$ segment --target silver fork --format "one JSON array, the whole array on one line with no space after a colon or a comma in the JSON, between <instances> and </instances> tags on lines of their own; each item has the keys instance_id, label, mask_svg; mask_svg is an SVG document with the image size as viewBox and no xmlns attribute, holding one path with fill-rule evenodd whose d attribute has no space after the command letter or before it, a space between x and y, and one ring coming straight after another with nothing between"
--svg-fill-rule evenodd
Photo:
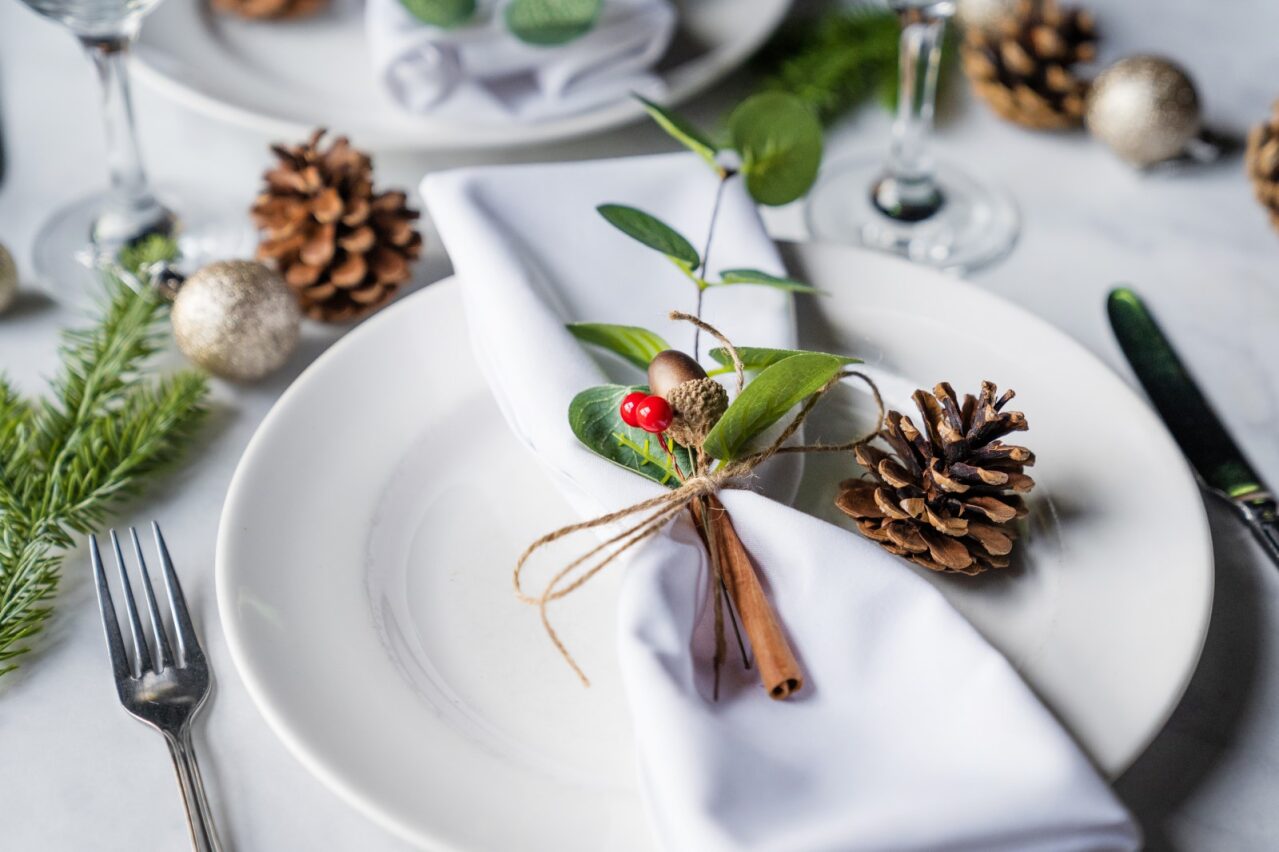
<instances>
[{"instance_id":1,"label":"silver fork","mask_svg":"<svg viewBox=\"0 0 1279 852\"><path fill-rule=\"evenodd\" d=\"M131 715L161 732L169 748L184 801L193 847L198 852L219 852L220 847L207 801L191 735L191 722L210 692L210 674L159 526L151 522L177 642L178 655L174 655L158 607L136 529L129 529L154 638L155 654L153 659L136 607L125 560L115 530L109 534L116 561L136 663L130 661L124 645L96 536L90 536L90 550L107 647L120 701Z\"/></svg>"}]
</instances>

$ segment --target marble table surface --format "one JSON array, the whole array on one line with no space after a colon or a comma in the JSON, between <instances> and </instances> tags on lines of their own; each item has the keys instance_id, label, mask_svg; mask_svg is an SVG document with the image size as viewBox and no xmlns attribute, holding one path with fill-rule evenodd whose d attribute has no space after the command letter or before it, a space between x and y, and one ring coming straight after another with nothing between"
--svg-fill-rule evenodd
<instances>
[{"instance_id":1,"label":"marble table surface","mask_svg":"<svg viewBox=\"0 0 1279 852\"><path fill-rule=\"evenodd\" d=\"M972 280L1054 323L1129 376L1104 320L1103 295L1113 283L1130 281L1147 296L1263 475L1279 484L1279 240L1254 202L1237 157L1198 170L1138 175L1083 135L1035 135L1004 125L961 97L948 111L937 139L942 154L1011 187L1025 217L1021 240L1009 259ZM182 849L186 836L161 740L119 710L109 682L84 554L68 560L56 617L21 671L0 683L0 848L82 850ZM1118 781L1117 790L1142 821L1152 849L1264 850L1279 844L1279 577L1227 510L1209 505L1217 556L1216 607L1203 658L1182 704L1148 752ZM198 735L226 838L233 848L284 850L398 850L406 847L338 799L292 759L253 707L228 658L213 599L212 557L221 502L239 456L263 416L287 384L342 331L308 325L299 351L279 374L250 387L215 384L215 419L185 467L127 512L122 522L164 520L220 683ZM0 124L7 170L0 188L0 236L29 276L30 242L39 223L56 205L104 182L103 148L90 73L70 36L9 0L0 0ZM1279 90L1279 56L1273 45L1279 9L1266 0L1212 4L1137 0L1094 5L1107 35L1106 56L1152 50L1181 58L1198 80L1212 122L1237 131L1264 115ZM218 123L140 88L137 103L144 151L154 175L248 200L268 159L262 134ZM56 332L75 316L30 293L0 320L0 367L31 393L55 367ZM666 150L670 144L651 127L637 126L579 142L503 155L504 160L567 159ZM832 129L829 159L884 146L888 119L873 107ZM379 154L378 173L386 183L414 186L422 173L476 158ZM746 89L740 78L699 100L690 111L710 121ZM769 226L780 237L803 236L799 210L770 211ZM447 273L447 262L434 242L418 276L423 284ZM1079 399L1080 425L1105 441L1105 415Z\"/></svg>"}]
</instances>

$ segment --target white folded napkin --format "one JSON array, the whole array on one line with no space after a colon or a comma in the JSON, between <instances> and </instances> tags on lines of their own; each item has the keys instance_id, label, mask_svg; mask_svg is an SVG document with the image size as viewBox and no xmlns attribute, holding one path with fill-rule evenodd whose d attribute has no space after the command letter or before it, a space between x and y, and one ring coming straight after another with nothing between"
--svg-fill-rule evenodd
<instances>
[{"instance_id":1,"label":"white folded napkin","mask_svg":"<svg viewBox=\"0 0 1279 852\"><path fill-rule=\"evenodd\" d=\"M773 702L730 657L719 702L711 700L705 554L685 516L610 570L626 571L620 597L619 658L635 729L642 789L660 844L671 850L1127 850L1139 845L1137 828L1081 751L1008 664L927 582L870 542L751 491L724 491L721 496L759 569L806 673L806 685L791 701ZM531 447L585 518L658 494L661 488L591 454L577 443L566 422L567 404L578 391L606 380L592 355L562 327L569 320L645 325L691 352L691 328L665 319L670 308L689 309L692 293L668 262L611 228L593 209L602 202L625 203L655 214L701 244L716 178L691 154L574 164L477 169L431 175L422 190L460 278L475 352L513 432ZM792 347L796 340L790 297L769 289L740 287L709 292L704 316L740 345ZM755 267L781 273L780 262L747 197L736 187L724 198L711 268Z\"/></svg>"},{"instance_id":2,"label":"white folded napkin","mask_svg":"<svg viewBox=\"0 0 1279 852\"><path fill-rule=\"evenodd\" d=\"M648 71L664 53L674 32L676 13L668 0L606 0L595 26L583 36L559 46L539 46L523 43L510 32L502 17L503 1L481 0L473 21L451 30L425 24L409 13L399 0L366 0L366 31L376 79L394 101L408 111L477 123L534 122L578 113L636 94L659 98L665 90L660 78Z\"/></svg>"}]
</instances>

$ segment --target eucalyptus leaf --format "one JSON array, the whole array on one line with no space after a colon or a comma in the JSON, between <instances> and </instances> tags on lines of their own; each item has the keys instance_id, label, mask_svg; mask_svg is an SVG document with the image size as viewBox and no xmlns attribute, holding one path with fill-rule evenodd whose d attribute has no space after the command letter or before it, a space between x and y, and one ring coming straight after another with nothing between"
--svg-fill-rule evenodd
<instances>
[{"instance_id":1,"label":"eucalyptus leaf","mask_svg":"<svg viewBox=\"0 0 1279 852\"><path fill-rule=\"evenodd\" d=\"M641 327L598 323L570 323L567 327L573 335L582 341L602 347L622 357L642 370L646 370L653 357L660 352L672 348L665 340L655 333Z\"/></svg>"},{"instance_id":2,"label":"eucalyptus leaf","mask_svg":"<svg viewBox=\"0 0 1279 852\"><path fill-rule=\"evenodd\" d=\"M760 371L789 357L800 354L814 354L801 350L795 350L758 347L738 347L737 351L745 369L749 371ZM710 349L709 355L717 362L725 366L732 366L732 360L727 350L721 347ZM816 353L839 359L842 365L862 363L861 359L827 353Z\"/></svg>"},{"instance_id":3,"label":"eucalyptus leaf","mask_svg":"<svg viewBox=\"0 0 1279 852\"><path fill-rule=\"evenodd\" d=\"M638 99L652 118L663 130L690 150L696 153L710 165L718 170L720 165L716 162L717 146L703 133L686 119L636 94Z\"/></svg>"},{"instance_id":4,"label":"eucalyptus leaf","mask_svg":"<svg viewBox=\"0 0 1279 852\"><path fill-rule=\"evenodd\" d=\"M846 362L843 358L822 353L798 352L780 360L764 369L733 401L705 439L704 449L716 459L731 460L739 456L752 440L775 423L796 405L820 389L841 370Z\"/></svg>"},{"instance_id":5,"label":"eucalyptus leaf","mask_svg":"<svg viewBox=\"0 0 1279 852\"><path fill-rule=\"evenodd\" d=\"M720 271L720 280L715 286L735 285L740 284L766 286L791 292L816 294L822 292L816 288L791 278L775 276L755 269L739 268Z\"/></svg>"},{"instance_id":6,"label":"eucalyptus leaf","mask_svg":"<svg viewBox=\"0 0 1279 852\"><path fill-rule=\"evenodd\" d=\"M468 22L474 15L476 8L476 0L400 0L403 6L416 18L424 23L443 28L452 28Z\"/></svg>"},{"instance_id":7,"label":"eucalyptus leaf","mask_svg":"<svg viewBox=\"0 0 1279 852\"><path fill-rule=\"evenodd\" d=\"M569 407L569 423L574 434L585 447L603 458L666 486L674 488L680 483L672 470L669 457L655 436L641 429L629 426L621 419L619 410L622 399L632 392L649 390L644 386L603 385L586 389L574 397ZM688 450L675 444L675 455L681 469L687 474L692 468Z\"/></svg>"},{"instance_id":8,"label":"eucalyptus leaf","mask_svg":"<svg viewBox=\"0 0 1279 852\"><path fill-rule=\"evenodd\" d=\"M730 137L743 162L742 170L749 193L759 203L772 206L787 204L803 196L815 181L821 162L823 145L821 125L810 109L795 96L779 92L767 92L750 97L734 110L728 120Z\"/></svg>"},{"instance_id":9,"label":"eucalyptus leaf","mask_svg":"<svg viewBox=\"0 0 1279 852\"><path fill-rule=\"evenodd\" d=\"M512 34L525 43L540 46L560 45L580 37L593 28L599 16L603 0L512 0L505 10L505 21Z\"/></svg>"},{"instance_id":10,"label":"eucalyptus leaf","mask_svg":"<svg viewBox=\"0 0 1279 852\"><path fill-rule=\"evenodd\" d=\"M632 207L615 204L605 204L597 207L597 211L612 225L639 242L667 256L691 269L699 265L700 257L693 245L680 233L650 214Z\"/></svg>"}]
</instances>

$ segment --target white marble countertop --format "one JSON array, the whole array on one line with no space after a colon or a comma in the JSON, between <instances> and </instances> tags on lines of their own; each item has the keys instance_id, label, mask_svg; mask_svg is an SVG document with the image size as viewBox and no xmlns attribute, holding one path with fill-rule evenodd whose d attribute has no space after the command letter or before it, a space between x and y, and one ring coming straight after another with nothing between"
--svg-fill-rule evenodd
<instances>
[{"instance_id":1,"label":"white marble countertop","mask_svg":"<svg viewBox=\"0 0 1279 852\"><path fill-rule=\"evenodd\" d=\"M999 123L974 104L959 104L938 135L941 153L1010 186L1025 216L1021 242L1007 261L975 277L977 283L1052 321L1127 375L1104 319L1103 295L1114 282L1132 282L1145 294L1264 476L1279 484L1279 241L1254 201L1238 159L1181 174L1136 174L1084 136L1034 135ZM186 841L176 791L159 738L124 715L111 692L84 554L68 560L56 616L21 672L0 684L0 848L80 850L181 849ZM1279 591L1279 575L1225 510L1210 508L1217 555L1216 610L1202 661L1183 703L1154 745L1118 783L1119 793L1139 815L1154 849L1263 850L1279 843ZM212 568L215 536L222 497L243 448L278 394L340 331L308 325L301 348L283 371L256 387L215 386L215 421L185 467L121 520L163 519L218 677L218 690L199 732L216 802L229 845L242 849L302 850L406 848L339 800L296 763L259 717L230 663L214 606ZM101 135L89 69L69 36L12 2L0 1L0 118L8 170L0 189L0 237L28 272L30 243L38 223L58 204L104 182ZM1108 56L1148 49L1179 57L1195 74L1212 120L1238 130L1263 116L1279 90L1279 54L1273 49L1279 10L1266 0L1213 4L1151 0L1098 3ZM136 99L145 153L154 175L250 198L267 158L265 136L191 113L141 89ZM30 295L0 319L0 367L31 393L54 368L57 331L73 319L68 312ZM520 152L519 160L610 156L669 148L661 133L642 125L570 145ZM873 108L833 130L829 157L883 147L887 120ZM390 184L414 186L423 171L463 161L398 154L377 157L380 178ZM742 89L730 83L692 108L709 120ZM778 236L800 236L798 210L770 214L769 223ZM1079 400L1080 426L1105 441L1104 416ZM448 264L435 245L419 273L423 282L442 276Z\"/></svg>"}]
</instances>

